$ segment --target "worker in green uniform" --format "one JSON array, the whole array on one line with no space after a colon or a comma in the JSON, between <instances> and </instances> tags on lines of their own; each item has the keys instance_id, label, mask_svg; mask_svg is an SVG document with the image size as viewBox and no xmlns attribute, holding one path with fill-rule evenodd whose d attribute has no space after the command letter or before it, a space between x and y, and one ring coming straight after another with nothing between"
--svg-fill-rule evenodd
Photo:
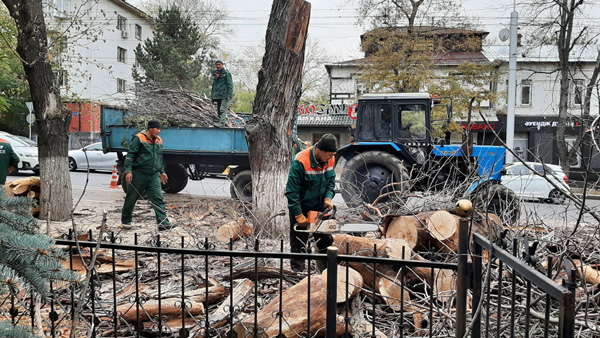
<instances>
[{"instance_id":1,"label":"worker in green uniform","mask_svg":"<svg viewBox=\"0 0 600 338\"><path fill-rule=\"evenodd\" d=\"M299 229L306 229L310 223L307 219L309 210L321 212L333 208L332 199L335 194L335 184L334 157L338 147L337 138L331 134L325 134L315 146L303 150L295 156L290 168L285 195L288 200L288 205L290 225L290 245L292 253L300 253L305 249L309 234L305 232L298 232L293 228L297 224ZM325 253L328 246L332 244L333 240L331 235L314 233L314 237L320 253ZM305 270L305 260L291 259L291 269L300 272Z\"/></svg>"},{"instance_id":2,"label":"worker in green uniform","mask_svg":"<svg viewBox=\"0 0 600 338\"><path fill-rule=\"evenodd\" d=\"M216 127L227 126L227 120L228 104L231 100L233 96L233 84L232 77L229 71L224 68L224 63L220 60L215 61L216 69L212 74L213 78L211 96L212 101L217 102L217 110L220 122L214 125Z\"/></svg>"},{"instance_id":3,"label":"worker in green uniform","mask_svg":"<svg viewBox=\"0 0 600 338\"><path fill-rule=\"evenodd\" d=\"M9 172L13 171L20 161L19 157L15 153L12 148L11 144L6 140L0 138L0 184L4 185L6 181L6 178Z\"/></svg>"},{"instance_id":4,"label":"worker in green uniform","mask_svg":"<svg viewBox=\"0 0 600 338\"><path fill-rule=\"evenodd\" d=\"M162 158L163 148L162 140L159 136L161 129L160 122L153 120L148 122L147 131L135 135L130 143L124 165L125 180L127 184L127 192L122 211L121 220L123 229L131 229L132 214L134 206L144 190L148 196L156 215L156 219L158 224L158 231L168 230L174 227L170 222L166 215L166 209L163 197L161 183L166 185L168 178L165 172Z\"/></svg>"}]
</instances>

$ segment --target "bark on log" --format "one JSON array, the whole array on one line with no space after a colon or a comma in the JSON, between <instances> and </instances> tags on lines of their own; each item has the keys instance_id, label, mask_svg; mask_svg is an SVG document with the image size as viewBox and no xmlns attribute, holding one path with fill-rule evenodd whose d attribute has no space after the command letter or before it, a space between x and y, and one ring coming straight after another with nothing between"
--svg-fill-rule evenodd
<instances>
[{"instance_id":1,"label":"bark on log","mask_svg":"<svg viewBox=\"0 0 600 338\"><path fill-rule=\"evenodd\" d=\"M281 296L282 307L285 317L283 321L281 334L285 337L307 336L308 310L308 276L301 281L284 292ZM310 337L325 337L327 288L326 274L311 276L310 283ZM280 296L278 296L260 310L257 316L257 328L254 328L254 320L252 316L236 325L235 330L237 337L250 337L255 330L261 332L258 337L277 337L279 333L278 320L274 319L273 314L279 311ZM345 278L345 267L338 267L338 278L337 282L339 295L339 285L346 283L341 280ZM336 332L338 336L345 332L345 326L343 321L337 320ZM356 272L351 270L349 274L355 283L361 282ZM357 294L361 287L357 283L352 294ZM345 287L341 294L344 302Z\"/></svg>"},{"instance_id":2,"label":"bark on log","mask_svg":"<svg viewBox=\"0 0 600 338\"><path fill-rule=\"evenodd\" d=\"M218 328L224 325L229 317L230 314L229 307L231 303L230 297L231 299L232 295L229 295L210 316L209 316L212 328ZM239 306L250 296L253 291L254 283L248 279L244 279L233 289L233 305L234 309Z\"/></svg>"},{"instance_id":3,"label":"bark on log","mask_svg":"<svg viewBox=\"0 0 600 338\"><path fill-rule=\"evenodd\" d=\"M242 237L246 237L252 234L254 230L251 226L249 226L244 218L239 218L239 219L228 224L223 225L218 228L216 237L219 242L224 243L228 243L231 237L234 241Z\"/></svg>"},{"instance_id":4,"label":"bark on log","mask_svg":"<svg viewBox=\"0 0 600 338\"><path fill-rule=\"evenodd\" d=\"M229 295L229 289L218 285L209 291L208 297L204 294L188 298L189 302L193 305L188 310L190 315L200 315L204 313L206 301L208 299L208 304L214 304L220 302ZM161 315L167 317L176 317L181 323L181 310L180 306L176 306L181 300L181 298L166 298L161 300ZM148 301L142 305L144 307L139 312L139 317L141 322L147 321L151 318L155 318L159 315L158 300L153 300ZM137 320L136 308L135 304L122 304L117 307L117 313L122 313L121 318L129 323L135 323Z\"/></svg>"},{"instance_id":5,"label":"bark on log","mask_svg":"<svg viewBox=\"0 0 600 338\"><path fill-rule=\"evenodd\" d=\"M292 136L302 84L301 77L304 59L304 52L311 7L310 3L303 0L274 0L272 6L266 36L265 47L266 51L258 75L258 82L252 116L245 127L249 153L249 162L252 169L253 213L257 218L261 228L276 236L285 232L288 226L287 217L270 218L273 212L287 208L287 200L283 198L291 160Z\"/></svg>"}]
</instances>

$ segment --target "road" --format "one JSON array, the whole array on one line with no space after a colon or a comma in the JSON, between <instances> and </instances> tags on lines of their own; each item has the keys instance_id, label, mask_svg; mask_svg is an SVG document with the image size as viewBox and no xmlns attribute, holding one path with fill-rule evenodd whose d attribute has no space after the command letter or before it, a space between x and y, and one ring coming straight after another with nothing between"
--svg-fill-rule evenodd
<instances>
[{"instance_id":1,"label":"road","mask_svg":"<svg viewBox=\"0 0 600 338\"><path fill-rule=\"evenodd\" d=\"M529 224L541 223L542 222L548 225L558 225L572 224L578 219L578 210L573 203L566 202L564 205L557 205L545 203L528 201L523 203L522 218L527 219ZM230 197L229 185L230 181L224 178L207 178L200 181L188 181L186 188L180 193L203 196L220 197ZM89 174L88 188L96 191L117 192L122 190L109 189L112 176L110 172L94 172ZM81 192L88 176L86 172L82 171L71 172L71 179L74 192L74 196ZM600 214L600 200L588 200L585 205ZM334 201L335 204L344 204L340 194L336 194ZM583 218L583 222L595 223L592 217L588 215ZM30 175L28 172L23 172L16 175L22 177ZM16 178L15 176L8 176L7 181ZM103 194L93 194L98 196L95 198L101 198Z\"/></svg>"}]
</instances>

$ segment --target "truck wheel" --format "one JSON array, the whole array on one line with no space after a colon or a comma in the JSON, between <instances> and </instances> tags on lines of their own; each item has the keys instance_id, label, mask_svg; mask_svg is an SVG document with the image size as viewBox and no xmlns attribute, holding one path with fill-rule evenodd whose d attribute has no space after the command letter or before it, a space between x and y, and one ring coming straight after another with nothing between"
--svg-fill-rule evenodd
<instances>
[{"instance_id":1,"label":"truck wheel","mask_svg":"<svg viewBox=\"0 0 600 338\"><path fill-rule=\"evenodd\" d=\"M400 182L407 182L409 177L406 169L399 158L389 153L381 151L368 151L355 156L346 163L341 176L341 192L345 202L350 207L357 207L365 203L373 203L380 195L394 191L400 191L405 190L406 184L400 184ZM378 203L389 201L392 194L379 199ZM383 188L392 183L399 183L389 187Z\"/></svg>"},{"instance_id":2,"label":"truck wheel","mask_svg":"<svg viewBox=\"0 0 600 338\"><path fill-rule=\"evenodd\" d=\"M182 165L177 163L178 164L169 164L165 166L165 171L168 177L167 183L162 185L162 190L166 193L175 194L181 191L186 187L188 180L188 175L185 169Z\"/></svg>"},{"instance_id":3,"label":"truck wheel","mask_svg":"<svg viewBox=\"0 0 600 338\"><path fill-rule=\"evenodd\" d=\"M519 220L520 212L520 201L517 195L510 189L505 186L498 184L490 184L492 185L485 186L474 193L473 200L474 209L483 212L494 213L504 222L511 224L515 223Z\"/></svg>"},{"instance_id":4,"label":"truck wheel","mask_svg":"<svg viewBox=\"0 0 600 338\"><path fill-rule=\"evenodd\" d=\"M245 170L235 175L231 183L230 188L230 193L232 198L236 198L245 203L252 203L252 175L250 170Z\"/></svg>"}]
</instances>

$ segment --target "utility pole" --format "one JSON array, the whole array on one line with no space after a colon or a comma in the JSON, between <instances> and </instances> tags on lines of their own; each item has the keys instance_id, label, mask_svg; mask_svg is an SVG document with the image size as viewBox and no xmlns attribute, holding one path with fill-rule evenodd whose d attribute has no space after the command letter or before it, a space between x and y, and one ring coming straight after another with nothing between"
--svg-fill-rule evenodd
<instances>
[{"instance_id":1,"label":"utility pole","mask_svg":"<svg viewBox=\"0 0 600 338\"><path fill-rule=\"evenodd\" d=\"M507 149L514 150L514 133L515 117L516 95L516 79L517 61L518 17L518 13L516 10L516 2L512 14L511 12L510 25L509 61L508 99L508 111L507 120L506 139ZM513 155L510 151L506 151L505 163L512 163L514 159Z\"/></svg>"}]
</instances>

